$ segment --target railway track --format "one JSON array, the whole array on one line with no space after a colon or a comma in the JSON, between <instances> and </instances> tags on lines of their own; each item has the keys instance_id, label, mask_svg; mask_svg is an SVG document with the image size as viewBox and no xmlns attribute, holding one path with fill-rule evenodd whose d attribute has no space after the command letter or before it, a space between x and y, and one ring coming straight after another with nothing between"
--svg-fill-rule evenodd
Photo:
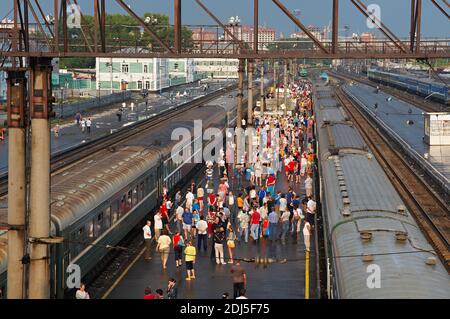
<instances>
[{"instance_id":1,"label":"railway track","mask_svg":"<svg viewBox=\"0 0 450 319\"><path fill-rule=\"evenodd\" d=\"M385 172L390 179L419 226L428 238L434 248L450 274L450 208L434 191L410 166L399 152L394 149L388 139L378 130L376 126L364 112L359 107L356 103L349 98L341 88L336 88L335 92L335 96L350 116Z\"/></svg>"},{"instance_id":2,"label":"railway track","mask_svg":"<svg viewBox=\"0 0 450 319\"><path fill-rule=\"evenodd\" d=\"M121 129L112 134L103 136L65 151L58 153L52 154L51 163L51 173L53 174L73 164L86 157L106 148L112 147L118 143L138 134L160 123L180 114L190 109L196 108L213 100L235 89L238 85L234 84L227 87L172 109L166 111L157 116L131 125ZM8 191L8 173L0 175L0 198L6 196Z\"/></svg>"},{"instance_id":3,"label":"railway track","mask_svg":"<svg viewBox=\"0 0 450 319\"><path fill-rule=\"evenodd\" d=\"M445 106L443 104L442 106L436 103L426 102L421 98L420 99L410 94L403 91L398 90L385 85L375 83L367 79L362 78L340 73L329 72L331 76L341 80L347 81L351 80L357 82L376 88L378 84L381 90L395 97L419 108L427 112L441 112Z\"/></svg>"}]
</instances>

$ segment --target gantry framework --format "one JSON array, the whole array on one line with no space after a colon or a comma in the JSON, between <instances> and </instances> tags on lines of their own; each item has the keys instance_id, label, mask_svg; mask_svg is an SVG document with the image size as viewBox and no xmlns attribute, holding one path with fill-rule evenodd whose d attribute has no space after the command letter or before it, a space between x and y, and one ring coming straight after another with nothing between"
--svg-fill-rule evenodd
<instances>
[{"instance_id":1,"label":"gantry framework","mask_svg":"<svg viewBox=\"0 0 450 319\"><path fill-rule=\"evenodd\" d=\"M0 42L8 42L8 49L0 53L4 60L22 57L117 57L146 58L155 57L178 58L202 58L209 57L256 59L287 58L345 59L372 58L376 59L395 58L403 58L422 59L450 57L450 39L429 40L422 38L422 0L402 0L405 4L405 10L411 11L410 24L410 39L400 39L385 23L372 14L363 0L348 0L355 8L355 12L359 12L384 34L385 39L364 42L352 40L340 41L338 37L339 23L339 0L329 0L332 16L332 27L331 40L319 40L281 0L271 0L275 8L279 9L289 20L302 30L308 39L299 42L291 41L289 47L278 41L262 43L258 40L259 28L259 0L253 0L253 32L252 41L243 41L234 31L234 26L222 22L208 7L205 0L183 0L183 8L198 5L212 20L215 25L189 26L182 24L182 0L174 0L174 24L165 26L171 30L165 34L173 34L173 38L161 38L156 31L156 26L140 17L124 0L92 0L94 13L80 12L80 41L71 41L69 28L67 23L71 18L67 10L71 5L78 5L78 0L6 0L14 3L14 14L13 25L0 25ZM111 37L108 33L112 26L106 24L107 5L118 4L124 12L136 21L137 32L147 36L133 41L133 35L126 38ZM450 6L447 0L427 0L450 21ZM200 37L186 41L181 37L183 27L195 28L200 31ZM50 21L42 9L42 3L52 2L54 18ZM213 31L224 35L213 39L202 36ZM85 14L92 14L93 21L89 26ZM0 61L0 69L4 62Z\"/></svg>"}]
</instances>

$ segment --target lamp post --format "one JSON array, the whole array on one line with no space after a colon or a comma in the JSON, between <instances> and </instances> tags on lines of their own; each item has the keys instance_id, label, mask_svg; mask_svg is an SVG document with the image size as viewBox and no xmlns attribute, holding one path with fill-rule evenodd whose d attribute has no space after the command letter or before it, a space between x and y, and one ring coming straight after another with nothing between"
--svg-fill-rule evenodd
<instances>
[{"instance_id":1,"label":"lamp post","mask_svg":"<svg viewBox=\"0 0 450 319\"><path fill-rule=\"evenodd\" d=\"M110 69L110 93L113 94L113 65L112 58L110 58L110 62L106 62L106 67L107 65Z\"/></svg>"}]
</instances>

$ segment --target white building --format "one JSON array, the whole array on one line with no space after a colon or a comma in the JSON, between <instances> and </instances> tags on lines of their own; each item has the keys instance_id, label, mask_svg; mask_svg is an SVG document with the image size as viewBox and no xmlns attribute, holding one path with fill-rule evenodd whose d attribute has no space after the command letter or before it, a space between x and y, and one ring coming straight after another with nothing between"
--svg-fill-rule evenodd
<instances>
[{"instance_id":1,"label":"white building","mask_svg":"<svg viewBox=\"0 0 450 319\"><path fill-rule=\"evenodd\" d=\"M185 58L186 59L169 59L169 67L170 85L172 86L184 84L193 82L206 77L206 74L201 72L197 72L195 68L195 64L193 59L189 59Z\"/></svg>"},{"instance_id":2,"label":"white building","mask_svg":"<svg viewBox=\"0 0 450 319\"><path fill-rule=\"evenodd\" d=\"M208 78L219 79L238 79L238 69L239 59L206 58L202 58L200 59L195 59L194 62L195 68L195 72L200 73L206 73Z\"/></svg>"},{"instance_id":3,"label":"white building","mask_svg":"<svg viewBox=\"0 0 450 319\"><path fill-rule=\"evenodd\" d=\"M170 87L169 74L169 60L162 58L136 59L135 58L96 58L96 81L97 89L104 90L118 90L140 90L145 89L151 91L157 91Z\"/></svg>"}]
</instances>

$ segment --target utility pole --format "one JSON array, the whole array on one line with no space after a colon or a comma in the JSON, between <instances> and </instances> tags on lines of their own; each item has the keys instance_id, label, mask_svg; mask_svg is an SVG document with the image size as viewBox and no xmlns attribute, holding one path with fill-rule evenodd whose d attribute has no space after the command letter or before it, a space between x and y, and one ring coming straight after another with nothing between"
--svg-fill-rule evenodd
<instances>
[{"instance_id":1,"label":"utility pole","mask_svg":"<svg viewBox=\"0 0 450 319\"><path fill-rule=\"evenodd\" d=\"M264 116L265 103L264 86L264 61L262 60L261 68L260 87L260 110L261 116Z\"/></svg>"},{"instance_id":2,"label":"utility pole","mask_svg":"<svg viewBox=\"0 0 450 319\"><path fill-rule=\"evenodd\" d=\"M26 182L25 175L26 167L25 148L26 142L25 138L26 122L26 81L25 71L9 71L7 82L7 118L9 134L8 155L8 231L8 252L7 295L9 299L21 299L25 297L24 290L24 268L22 261L25 249L25 228L26 206Z\"/></svg>"},{"instance_id":3,"label":"utility pole","mask_svg":"<svg viewBox=\"0 0 450 319\"><path fill-rule=\"evenodd\" d=\"M275 87L276 101L275 110L275 116L278 111L279 103L279 97L278 86L278 82L277 65L275 60L273 65L274 67L274 79Z\"/></svg>"},{"instance_id":4,"label":"utility pole","mask_svg":"<svg viewBox=\"0 0 450 319\"><path fill-rule=\"evenodd\" d=\"M287 113L287 98L288 80L288 63L289 62L285 61L284 66L284 114L286 117Z\"/></svg>"},{"instance_id":5,"label":"utility pole","mask_svg":"<svg viewBox=\"0 0 450 319\"><path fill-rule=\"evenodd\" d=\"M248 67L248 106L247 119L248 125L254 124L253 123L253 79L254 65L253 60L248 59L250 60L247 61Z\"/></svg>"},{"instance_id":6,"label":"utility pole","mask_svg":"<svg viewBox=\"0 0 450 319\"><path fill-rule=\"evenodd\" d=\"M243 96L243 92L244 72L244 59L239 59L238 70L238 78L239 76L238 83L237 106L237 117L236 119L237 123L237 127L240 128L242 127L242 112Z\"/></svg>"},{"instance_id":7,"label":"utility pole","mask_svg":"<svg viewBox=\"0 0 450 319\"><path fill-rule=\"evenodd\" d=\"M50 130L49 119L51 108L51 59L35 59L31 59L30 85L31 139L31 168L30 191L30 207L29 230L30 252L29 283L29 299L47 299L50 297L49 252L48 244L50 233Z\"/></svg>"}]
</instances>

